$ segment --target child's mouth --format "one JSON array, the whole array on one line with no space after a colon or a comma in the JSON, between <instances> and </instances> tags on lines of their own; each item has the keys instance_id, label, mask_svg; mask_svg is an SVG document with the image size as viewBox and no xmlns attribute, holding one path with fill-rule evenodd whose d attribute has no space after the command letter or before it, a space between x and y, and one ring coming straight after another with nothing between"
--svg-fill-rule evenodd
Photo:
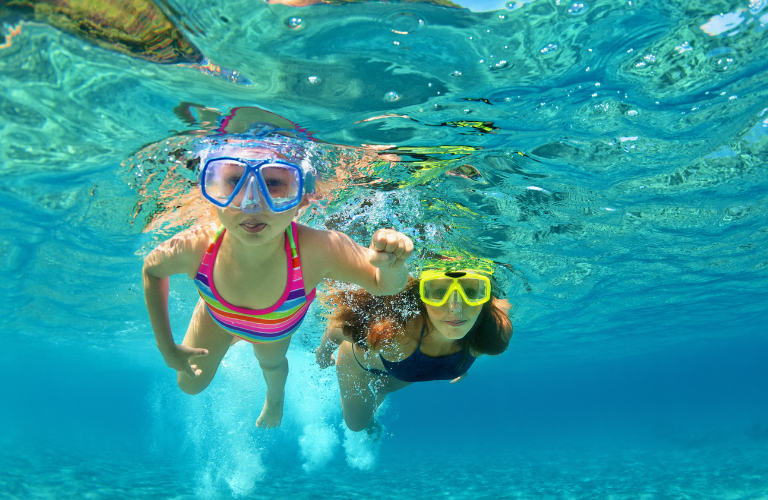
<instances>
[{"instance_id":1,"label":"child's mouth","mask_svg":"<svg viewBox=\"0 0 768 500\"><path fill-rule=\"evenodd\" d=\"M266 224L260 222L254 221L249 222L244 222L239 225L246 231L253 234L261 232L266 226Z\"/></svg>"}]
</instances>

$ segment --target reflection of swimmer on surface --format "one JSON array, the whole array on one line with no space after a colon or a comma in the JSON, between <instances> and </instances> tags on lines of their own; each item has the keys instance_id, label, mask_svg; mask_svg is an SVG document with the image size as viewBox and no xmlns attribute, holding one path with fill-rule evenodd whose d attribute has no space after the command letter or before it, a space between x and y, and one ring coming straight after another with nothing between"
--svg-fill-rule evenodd
<instances>
[{"instance_id":1,"label":"reflection of swimmer on surface","mask_svg":"<svg viewBox=\"0 0 768 500\"><path fill-rule=\"evenodd\" d=\"M512 326L507 314L508 304L497 298L491 280L483 274L472 270L454 271L424 271L419 280L410 278L404 291L392 297L375 297L364 290L334 290L327 300L336 307L330 315L330 323L316 351L317 364L322 368L336 364L344 421L351 431L360 431L375 425L374 414L387 395L416 382L436 380L450 380L453 384L463 379L476 358L483 354L498 355L507 349L512 333ZM334 360L333 351L339 346L338 359Z\"/></svg>"},{"instance_id":2,"label":"reflection of swimmer on surface","mask_svg":"<svg viewBox=\"0 0 768 500\"><path fill-rule=\"evenodd\" d=\"M281 4L294 7L305 7L321 3L335 5L349 4L366 3L373 3L373 0L264 0L270 4ZM402 3L414 3L454 8L461 8L463 7L449 0L406 0Z\"/></svg>"},{"instance_id":3,"label":"reflection of swimmer on surface","mask_svg":"<svg viewBox=\"0 0 768 500\"><path fill-rule=\"evenodd\" d=\"M43 22L108 50L156 63L170 64L201 62L204 56L153 0L125 0L115 1L93 0L38 0L19 2L0 2L0 18L24 20L28 19L37 23Z\"/></svg>"},{"instance_id":4,"label":"reflection of swimmer on surface","mask_svg":"<svg viewBox=\"0 0 768 500\"><path fill-rule=\"evenodd\" d=\"M408 276L404 262L413 250L411 239L396 231L383 228L374 234L369 248L362 247L340 232L313 229L293 222L299 208L308 204L308 194L313 191L315 171L305 149L275 133L245 141L239 136L220 136L203 144L198 153L201 161L200 180L202 194L215 208L220 223L196 226L182 232L157 247L145 259L143 277L146 303L158 347L167 365L178 372L177 384L187 394L197 394L208 386L228 348L239 339L251 342L267 386L265 404L255 424L263 428L278 427L282 419L285 384L288 373L286 354L292 334L298 329L315 295L315 287L324 279L355 283L374 294L392 294L402 290ZM182 345L175 344L171 331L168 309L169 275L187 274L197 285L200 296Z\"/></svg>"}]
</instances>

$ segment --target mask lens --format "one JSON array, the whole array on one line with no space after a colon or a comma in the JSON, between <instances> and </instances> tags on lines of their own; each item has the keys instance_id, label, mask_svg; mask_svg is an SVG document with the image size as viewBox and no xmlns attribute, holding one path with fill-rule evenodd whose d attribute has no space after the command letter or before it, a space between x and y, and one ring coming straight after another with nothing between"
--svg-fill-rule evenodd
<instances>
[{"instance_id":1,"label":"mask lens","mask_svg":"<svg viewBox=\"0 0 768 500\"><path fill-rule=\"evenodd\" d=\"M244 163L235 160L223 159L210 161L207 165L204 180L205 194L209 197L221 203L225 203L231 198L247 167Z\"/></svg>"},{"instance_id":2,"label":"mask lens","mask_svg":"<svg viewBox=\"0 0 768 500\"><path fill-rule=\"evenodd\" d=\"M489 289L484 281L476 278L460 278L459 283L462 288L467 299L474 302L479 301L485 301L489 296Z\"/></svg>"},{"instance_id":3,"label":"mask lens","mask_svg":"<svg viewBox=\"0 0 768 500\"><path fill-rule=\"evenodd\" d=\"M274 208L279 209L298 202L301 195L300 190L300 177L301 173L299 168L285 165L275 164L268 164L261 167L260 171L262 179L267 189L267 193L271 200Z\"/></svg>"},{"instance_id":4,"label":"mask lens","mask_svg":"<svg viewBox=\"0 0 768 500\"><path fill-rule=\"evenodd\" d=\"M424 283L424 298L430 301L439 302L445 298L453 281L452 279L432 279L434 280L429 280Z\"/></svg>"}]
</instances>

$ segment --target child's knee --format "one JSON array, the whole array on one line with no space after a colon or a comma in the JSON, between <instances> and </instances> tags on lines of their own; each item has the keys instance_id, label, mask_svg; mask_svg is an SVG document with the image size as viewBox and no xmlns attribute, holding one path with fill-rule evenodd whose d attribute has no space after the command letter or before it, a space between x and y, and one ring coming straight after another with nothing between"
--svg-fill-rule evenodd
<instances>
[{"instance_id":1,"label":"child's knee","mask_svg":"<svg viewBox=\"0 0 768 500\"><path fill-rule=\"evenodd\" d=\"M203 380L202 377L191 378L186 374L182 372L178 372L177 379L177 384L180 389L187 394L194 395L201 393L206 389L210 382L209 380Z\"/></svg>"},{"instance_id":2,"label":"child's knee","mask_svg":"<svg viewBox=\"0 0 768 500\"><path fill-rule=\"evenodd\" d=\"M281 358L275 359L257 359L258 362L262 371L272 372L281 369L287 369L288 362L286 357L282 356Z\"/></svg>"}]
</instances>

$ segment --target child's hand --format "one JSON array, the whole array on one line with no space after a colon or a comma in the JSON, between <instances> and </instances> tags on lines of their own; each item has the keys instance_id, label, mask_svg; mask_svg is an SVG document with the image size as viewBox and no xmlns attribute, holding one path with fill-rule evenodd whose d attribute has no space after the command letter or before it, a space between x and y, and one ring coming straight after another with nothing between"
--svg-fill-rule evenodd
<instances>
[{"instance_id":1,"label":"child's hand","mask_svg":"<svg viewBox=\"0 0 768 500\"><path fill-rule=\"evenodd\" d=\"M163 352L162 354L167 366L175 370L185 372L191 378L195 378L201 375L202 371L197 365L190 362L190 358L204 356L208 355L208 351L205 349L186 347L188 346L174 344L171 352Z\"/></svg>"},{"instance_id":2,"label":"child's hand","mask_svg":"<svg viewBox=\"0 0 768 500\"><path fill-rule=\"evenodd\" d=\"M410 238L403 234L393 229L379 229L373 236L369 248L375 252L371 254L370 260L370 264L378 268L383 268L401 264L409 257L413 250L413 244Z\"/></svg>"}]
</instances>

